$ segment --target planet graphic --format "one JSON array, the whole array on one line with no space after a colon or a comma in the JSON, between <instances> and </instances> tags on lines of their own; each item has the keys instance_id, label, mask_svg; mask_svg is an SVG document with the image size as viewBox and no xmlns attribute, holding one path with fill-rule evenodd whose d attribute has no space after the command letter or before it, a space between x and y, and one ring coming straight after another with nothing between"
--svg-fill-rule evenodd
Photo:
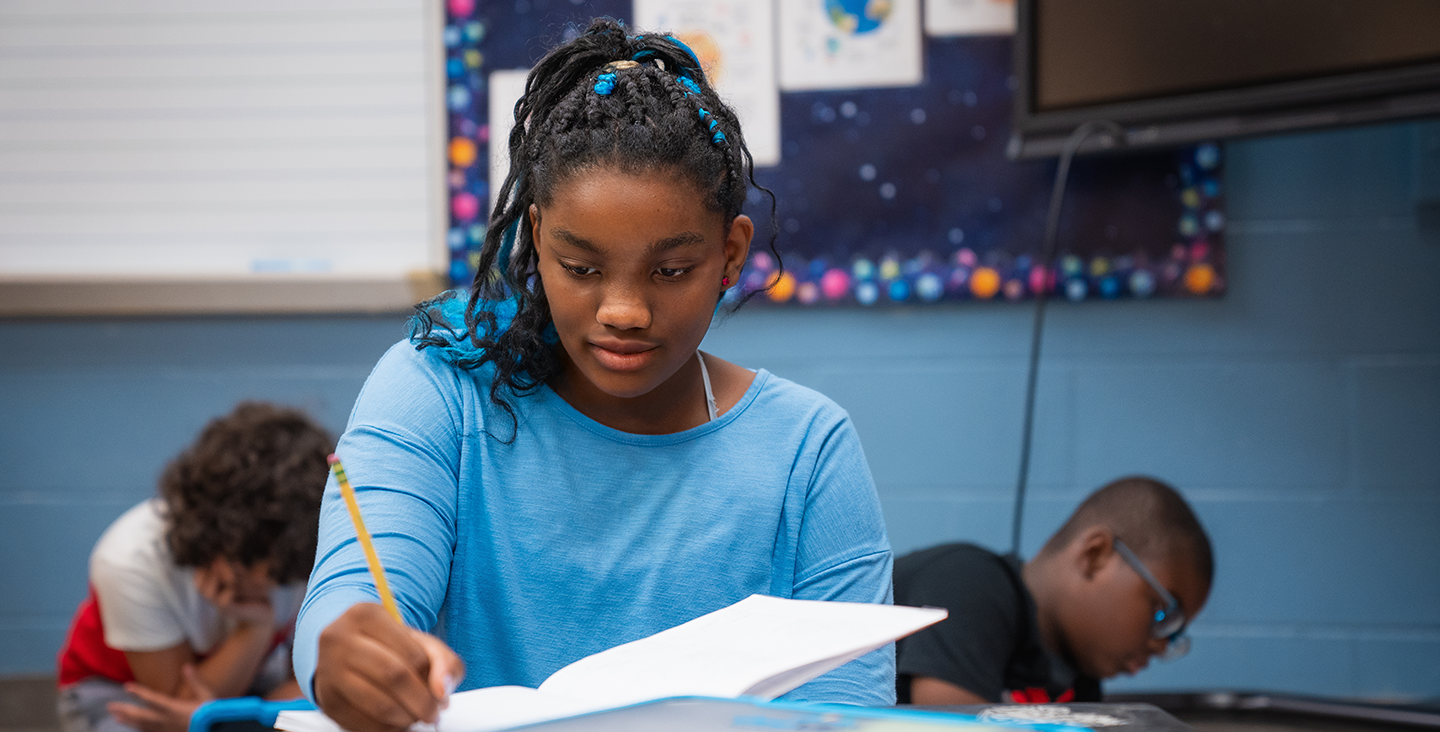
<instances>
[{"instance_id":1,"label":"planet graphic","mask_svg":"<svg viewBox=\"0 0 1440 732\"><path fill-rule=\"evenodd\" d=\"M452 165L461 168L468 167L474 164L477 156L477 149L475 143L467 138L457 137L452 139L448 147L448 156Z\"/></svg>"},{"instance_id":2,"label":"planet graphic","mask_svg":"<svg viewBox=\"0 0 1440 732\"><path fill-rule=\"evenodd\" d=\"M827 299L838 300L849 291L850 277L843 269L835 268L827 271L820 279L820 287Z\"/></svg>"},{"instance_id":3,"label":"planet graphic","mask_svg":"<svg viewBox=\"0 0 1440 732\"><path fill-rule=\"evenodd\" d=\"M848 35L855 35L873 32L882 26L894 7L892 0L824 0L825 11L833 25Z\"/></svg>"},{"instance_id":4,"label":"planet graphic","mask_svg":"<svg viewBox=\"0 0 1440 732\"><path fill-rule=\"evenodd\" d=\"M974 271L970 279L970 291L978 299L990 299L998 293L1001 287L1001 278L998 271L989 267L980 267Z\"/></svg>"},{"instance_id":5,"label":"planet graphic","mask_svg":"<svg viewBox=\"0 0 1440 732\"><path fill-rule=\"evenodd\" d=\"M467 222L475 219L479 211L479 202L476 196L467 192L461 192L453 197L451 203L451 210L455 219Z\"/></svg>"},{"instance_id":6,"label":"planet graphic","mask_svg":"<svg viewBox=\"0 0 1440 732\"><path fill-rule=\"evenodd\" d=\"M1190 292L1197 295L1207 294L1214 284L1216 277L1216 271L1212 265L1202 262L1193 265L1187 269L1184 275L1184 287Z\"/></svg>"},{"instance_id":7,"label":"planet graphic","mask_svg":"<svg viewBox=\"0 0 1440 732\"><path fill-rule=\"evenodd\" d=\"M791 272L771 273L768 283L770 287L766 295L774 302L786 302L795 294L797 287L797 280Z\"/></svg>"}]
</instances>

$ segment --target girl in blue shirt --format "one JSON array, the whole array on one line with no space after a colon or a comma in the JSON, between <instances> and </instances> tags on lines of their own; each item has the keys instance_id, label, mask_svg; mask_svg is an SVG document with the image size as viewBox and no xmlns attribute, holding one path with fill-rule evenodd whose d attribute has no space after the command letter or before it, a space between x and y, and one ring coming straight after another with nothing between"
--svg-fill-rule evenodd
<instances>
[{"instance_id":1,"label":"girl in blue shirt","mask_svg":"<svg viewBox=\"0 0 1440 732\"><path fill-rule=\"evenodd\" d=\"M753 371L698 350L724 292L738 282L755 226L740 210L754 176L735 113L718 98L689 49L666 35L630 35L615 21L598 20L584 34L548 54L530 73L509 143L512 164L482 252L478 278L468 298L443 298L420 307L412 338L391 348L366 382L338 447L407 625L397 624L381 609L333 479L324 502L316 564L297 629L295 664L300 684L328 715L354 732L395 729L434 717L450 690L505 684L535 685L574 660L685 622L756 593L819 600L890 602L891 554L869 470L847 414L824 396L761 370ZM793 690L786 699L882 705L894 702L894 652L886 647Z\"/></svg>"}]
</instances>

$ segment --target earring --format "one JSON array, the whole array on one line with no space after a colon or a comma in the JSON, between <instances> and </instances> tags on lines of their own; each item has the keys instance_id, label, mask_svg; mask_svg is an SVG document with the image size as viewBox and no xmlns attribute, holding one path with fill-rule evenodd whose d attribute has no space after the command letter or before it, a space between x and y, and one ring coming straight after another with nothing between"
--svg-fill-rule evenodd
<instances>
[{"instance_id":1,"label":"earring","mask_svg":"<svg viewBox=\"0 0 1440 732\"><path fill-rule=\"evenodd\" d=\"M722 277L722 287L727 287L731 284L728 276Z\"/></svg>"}]
</instances>

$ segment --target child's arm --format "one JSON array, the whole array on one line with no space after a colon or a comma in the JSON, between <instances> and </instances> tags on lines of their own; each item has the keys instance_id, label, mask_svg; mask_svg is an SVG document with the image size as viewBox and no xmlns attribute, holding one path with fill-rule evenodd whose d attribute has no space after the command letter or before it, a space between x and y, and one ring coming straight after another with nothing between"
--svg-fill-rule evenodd
<instances>
[{"instance_id":1,"label":"child's arm","mask_svg":"<svg viewBox=\"0 0 1440 732\"><path fill-rule=\"evenodd\" d=\"M989 703L986 699L970 691L952 683L928 676L917 676L912 678L910 690L912 704L921 705L965 705Z\"/></svg>"},{"instance_id":2,"label":"child's arm","mask_svg":"<svg viewBox=\"0 0 1440 732\"><path fill-rule=\"evenodd\" d=\"M273 618L269 623L242 623L203 660L199 660L188 643L157 651L125 651L137 684L166 695L182 699L194 699L195 695L184 679L182 669L185 664L194 662L200 681L213 690L217 697L239 696L248 689L271 646L274 634Z\"/></svg>"},{"instance_id":3,"label":"child's arm","mask_svg":"<svg viewBox=\"0 0 1440 732\"><path fill-rule=\"evenodd\" d=\"M298 699L303 697L303 693L299 686L298 682L292 677L281 683L266 693L264 699L271 701Z\"/></svg>"},{"instance_id":4,"label":"child's arm","mask_svg":"<svg viewBox=\"0 0 1440 732\"><path fill-rule=\"evenodd\" d=\"M217 559L212 564L194 570L195 589L217 609L233 626L229 634L201 660L187 642L157 651L125 651L137 683L162 694L181 699L195 699L192 687L183 677L182 668L185 664L194 664L198 681L218 697L240 696L249 689L267 655L274 645L276 618L268 597L268 587L249 587L242 577L243 572L226 559Z\"/></svg>"}]
</instances>

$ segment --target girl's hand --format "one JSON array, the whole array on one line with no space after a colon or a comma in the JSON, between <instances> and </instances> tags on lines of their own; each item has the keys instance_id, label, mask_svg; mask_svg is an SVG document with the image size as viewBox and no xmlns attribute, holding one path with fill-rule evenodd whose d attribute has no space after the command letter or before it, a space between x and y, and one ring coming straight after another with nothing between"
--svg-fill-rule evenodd
<instances>
[{"instance_id":1,"label":"girl's hand","mask_svg":"<svg viewBox=\"0 0 1440 732\"><path fill-rule=\"evenodd\" d=\"M192 714L200 705L215 698L214 694L199 678L192 664L186 664L181 671L194 699L186 699L170 696L133 682L125 685L125 690L145 703L141 706L123 702L109 702L107 709L116 720L127 726L146 732L187 732Z\"/></svg>"},{"instance_id":2,"label":"girl's hand","mask_svg":"<svg viewBox=\"0 0 1440 732\"><path fill-rule=\"evenodd\" d=\"M353 606L322 631L319 641L317 670L313 681L316 700L323 712L342 727L353 732L395 732L417 721L435 722L453 690L465 673L462 660L438 638L397 623L379 604L365 603Z\"/></svg>"}]
</instances>

